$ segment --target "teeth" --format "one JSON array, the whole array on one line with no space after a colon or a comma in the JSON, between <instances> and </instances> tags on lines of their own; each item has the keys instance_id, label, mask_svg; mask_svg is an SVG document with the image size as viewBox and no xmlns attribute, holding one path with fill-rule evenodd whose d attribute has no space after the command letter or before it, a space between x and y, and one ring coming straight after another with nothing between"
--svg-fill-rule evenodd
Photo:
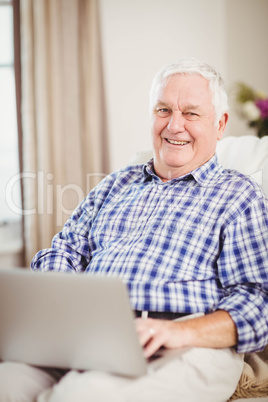
<instances>
[{"instance_id":1,"label":"teeth","mask_svg":"<svg viewBox=\"0 0 268 402\"><path fill-rule=\"evenodd\" d=\"M168 139L167 140L168 142L172 144L179 145L185 145L189 143L186 141L176 141Z\"/></svg>"}]
</instances>

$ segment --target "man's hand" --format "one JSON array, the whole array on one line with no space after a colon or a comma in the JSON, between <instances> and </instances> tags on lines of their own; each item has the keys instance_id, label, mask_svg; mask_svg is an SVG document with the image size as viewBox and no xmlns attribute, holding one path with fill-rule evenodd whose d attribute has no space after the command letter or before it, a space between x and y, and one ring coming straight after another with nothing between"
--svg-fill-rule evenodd
<instances>
[{"instance_id":1,"label":"man's hand","mask_svg":"<svg viewBox=\"0 0 268 402\"><path fill-rule=\"evenodd\" d=\"M201 317L179 321L172 321L148 318L148 319L136 318L136 327L141 344L144 348L144 353L147 358L154 354L162 346L171 349L186 347L198 347L221 348L231 347L237 344L237 333L235 325L228 312L221 310Z\"/></svg>"}]
</instances>

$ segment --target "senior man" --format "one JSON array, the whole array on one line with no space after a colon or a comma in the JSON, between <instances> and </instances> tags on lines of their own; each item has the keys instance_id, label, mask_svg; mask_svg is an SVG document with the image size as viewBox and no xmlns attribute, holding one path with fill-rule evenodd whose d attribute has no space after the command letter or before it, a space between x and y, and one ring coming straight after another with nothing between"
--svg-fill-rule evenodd
<instances>
[{"instance_id":1,"label":"senior man","mask_svg":"<svg viewBox=\"0 0 268 402\"><path fill-rule=\"evenodd\" d=\"M262 191L253 180L235 171L227 170L220 166L215 153L217 141L222 137L228 118L227 96L221 76L209 65L194 59L183 59L177 63L166 66L155 77L151 92L153 159L142 165L129 166L108 176L92 190L66 223L62 231L54 237L51 248L39 252L32 261L32 270L70 271L119 276L128 285L131 305L139 318L143 310L148 312L149 319L136 318L137 329L146 357L150 356L161 347L172 348L190 347L188 353L180 355L153 374L133 380L92 372L69 372L51 389L41 393L43 389L58 381L47 371L42 378L40 369L31 367L31 383L39 386L30 400L39 397L38 401L114 401L143 402L201 401L221 402L227 400L235 389L243 368L242 353L262 350L268 341L268 206ZM190 314L204 312L202 317L188 319ZM183 320L172 320L182 315L187 317ZM21 379L26 367L20 366ZM18 384L13 378L14 388Z\"/></svg>"}]
</instances>

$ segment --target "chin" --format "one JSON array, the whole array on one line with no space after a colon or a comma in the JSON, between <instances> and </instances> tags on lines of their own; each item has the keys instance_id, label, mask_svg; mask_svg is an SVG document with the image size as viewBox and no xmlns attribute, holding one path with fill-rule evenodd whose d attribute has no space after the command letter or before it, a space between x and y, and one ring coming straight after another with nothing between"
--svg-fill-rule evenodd
<instances>
[{"instance_id":1,"label":"chin","mask_svg":"<svg viewBox=\"0 0 268 402\"><path fill-rule=\"evenodd\" d=\"M185 160L181 158L180 159L176 158L171 158L163 161L163 164L169 169L178 169L182 168L190 162L189 160Z\"/></svg>"}]
</instances>

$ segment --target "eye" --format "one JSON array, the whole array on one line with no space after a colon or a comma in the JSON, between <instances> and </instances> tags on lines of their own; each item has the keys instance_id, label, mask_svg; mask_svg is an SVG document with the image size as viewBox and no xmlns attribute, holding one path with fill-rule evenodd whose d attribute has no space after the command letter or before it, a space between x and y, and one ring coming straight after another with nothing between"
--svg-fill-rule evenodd
<instances>
[{"instance_id":1,"label":"eye","mask_svg":"<svg viewBox=\"0 0 268 402\"><path fill-rule=\"evenodd\" d=\"M166 117L170 115L171 114L171 110L168 108L162 107L164 108L157 107L155 110L155 114L156 114L160 117Z\"/></svg>"},{"instance_id":2,"label":"eye","mask_svg":"<svg viewBox=\"0 0 268 402\"><path fill-rule=\"evenodd\" d=\"M196 120L198 119L199 115L197 113L191 112L183 112L182 114L186 119L191 121Z\"/></svg>"}]
</instances>

